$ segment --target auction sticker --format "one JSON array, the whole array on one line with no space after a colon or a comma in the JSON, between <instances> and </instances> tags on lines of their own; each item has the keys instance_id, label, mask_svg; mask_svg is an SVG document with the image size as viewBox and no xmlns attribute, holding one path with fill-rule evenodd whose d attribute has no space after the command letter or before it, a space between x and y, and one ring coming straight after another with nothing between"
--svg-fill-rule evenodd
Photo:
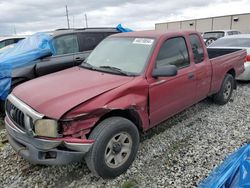
<instances>
[{"instance_id":1,"label":"auction sticker","mask_svg":"<svg viewBox=\"0 0 250 188\"><path fill-rule=\"evenodd\" d=\"M153 39L143 38L135 38L135 41L134 39L133 44L137 44L148 45L152 45L154 41Z\"/></svg>"}]
</instances>

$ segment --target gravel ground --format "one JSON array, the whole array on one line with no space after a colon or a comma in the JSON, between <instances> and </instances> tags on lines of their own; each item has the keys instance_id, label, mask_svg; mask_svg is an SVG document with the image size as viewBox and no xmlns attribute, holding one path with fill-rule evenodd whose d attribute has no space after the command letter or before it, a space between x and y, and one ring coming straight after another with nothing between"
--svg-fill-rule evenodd
<instances>
[{"instance_id":1,"label":"gravel ground","mask_svg":"<svg viewBox=\"0 0 250 188\"><path fill-rule=\"evenodd\" d=\"M93 176L87 168L85 163L78 163L66 166L45 166L31 165L18 156L17 156L8 143L1 147L0 158L0 187L121 187L125 188L134 187L195 187L217 166L222 162L224 158L244 144L250 141L250 83L240 83L237 92L235 92L233 98L227 105L221 106L215 105L209 100L205 100L199 103L179 114L171 118L157 127L152 129L146 133L141 135L141 143L137 157L130 169L124 174L113 180L105 180ZM1 135L5 134L3 129Z\"/></svg>"}]
</instances>

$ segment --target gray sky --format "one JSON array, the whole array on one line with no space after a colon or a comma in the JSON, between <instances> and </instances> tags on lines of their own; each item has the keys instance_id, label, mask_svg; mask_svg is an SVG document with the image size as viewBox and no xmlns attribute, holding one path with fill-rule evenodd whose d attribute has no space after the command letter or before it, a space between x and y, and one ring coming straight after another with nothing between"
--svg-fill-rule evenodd
<instances>
[{"instance_id":1,"label":"gray sky","mask_svg":"<svg viewBox=\"0 0 250 188\"><path fill-rule=\"evenodd\" d=\"M119 23L121 23L125 26L135 30L154 29L154 24L160 22L207 17L250 12L250 0L126 0L128 1L120 0L39 0L0 0L0 35L14 34L14 29L15 27L18 34L23 34L56 29L59 28L66 28L67 26L65 8L65 4L68 4L70 23L71 27L85 27L84 14L86 13L88 17L88 22L90 27L109 26L115 26Z\"/></svg>"}]
</instances>

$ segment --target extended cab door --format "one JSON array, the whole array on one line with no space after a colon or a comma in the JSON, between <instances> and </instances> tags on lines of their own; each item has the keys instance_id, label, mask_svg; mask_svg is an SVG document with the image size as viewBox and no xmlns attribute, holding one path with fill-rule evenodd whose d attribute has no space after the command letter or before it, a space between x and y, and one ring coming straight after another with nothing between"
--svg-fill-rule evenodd
<instances>
[{"instance_id":1,"label":"extended cab door","mask_svg":"<svg viewBox=\"0 0 250 188\"><path fill-rule=\"evenodd\" d=\"M53 41L53 45L55 50L55 54L52 56L44 58L36 65L36 77L40 76L55 72L68 68L73 67L75 64L74 54L79 52L79 48L77 35L75 34L66 34L68 35L64 35L54 38Z\"/></svg>"},{"instance_id":2,"label":"extended cab door","mask_svg":"<svg viewBox=\"0 0 250 188\"><path fill-rule=\"evenodd\" d=\"M202 40L197 34L190 34L189 36L190 42L192 49L192 54L193 52L192 58L191 58L195 65L196 73L197 86L196 99L197 102L207 97L208 93L209 93L211 84L211 80L212 70L210 60L209 62L208 58L205 58L205 54L204 51L205 45L203 45Z\"/></svg>"},{"instance_id":3,"label":"extended cab door","mask_svg":"<svg viewBox=\"0 0 250 188\"><path fill-rule=\"evenodd\" d=\"M190 61L189 54L186 41L184 37L175 37L166 40L162 45L160 49L155 63L155 67L160 68L169 65L176 65L178 69L177 75L172 77L164 77L152 78L148 80L149 84L149 107L150 121L150 125L153 126L163 121L169 117L175 114L194 103L195 99L196 82L195 77L195 69L194 65Z\"/></svg>"}]
</instances>

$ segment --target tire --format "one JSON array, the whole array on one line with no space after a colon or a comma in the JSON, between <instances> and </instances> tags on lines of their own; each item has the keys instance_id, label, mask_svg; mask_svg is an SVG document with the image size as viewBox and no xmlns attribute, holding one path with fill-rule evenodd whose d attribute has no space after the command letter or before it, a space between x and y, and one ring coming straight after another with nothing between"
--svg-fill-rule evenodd
<instances>
[{"instance_id":1,"label":"tire","mask_svg":"<svg viewBox=\"0 0 250 188\"><path fill-rule=\"evenodd\" d=\"M95 141L92 147L85 157L85 160L89 169L95 174L104 178L113 178L118 176L126 171L130 166L135 159L139 144L139 133L137 128L130 120L120 117L111 117L104 120L94 128L89 137L89 139L94 139Z\"/></svg>"},{"instance_id":2,"label":"tire","mask_svg":"<svg viewBox=\"0 0 250 188\"><path fill-rule=\"evenodd\" d=\"M234 77L230 74L226 74L221 87L218 93L216 93L213 97L214 102L220 105L224 105L224 104L228 103L228 102L230 99L232 95L233 89L235 87L234 84L235 84Z\"/></svg>"},{"instance_id":3,"label":"tire","mask_svg":"<svg viewBox=\"0 0 250 188\"><path fill-rule=\"evenodd\" d=\"M212 38L208 38L205 43L206 46L208 46L213 43L213 42L217 40L217 38L211 37Z\"/></svg>"}]
</instances>

